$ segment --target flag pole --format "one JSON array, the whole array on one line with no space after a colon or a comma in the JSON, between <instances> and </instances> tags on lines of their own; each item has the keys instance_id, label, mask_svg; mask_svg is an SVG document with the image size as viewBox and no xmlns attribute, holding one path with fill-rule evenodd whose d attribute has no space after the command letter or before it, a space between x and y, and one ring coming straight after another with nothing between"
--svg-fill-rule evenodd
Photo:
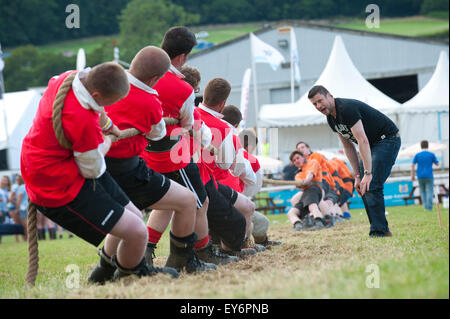
<instances>
[{"instance_id":1,"label":"flag pole","mask_svg":"<svg viewBox=\"0 0 450 319\"><path fill-rule=\"evenodd\" d=\"M291 84L291 103L294 103L295 96L294 91L294 57L292 47L292 39L290 42L290 66ZM292 33L292 28L290 32Z\"/></svg>"},{"instance_id":2,"label":"flag pole","mask_svg":"<svg viewBox=\"0 0 450 319\"><path fill-rule=\"evenodd\" d=\"M258 104L257 87L256 76L256 64L254 59L253 38L253 33L250 33L250 37L251 57L252 71L253 87L254 91L255 111L255 122L256 134L259 140L258 147L257 147L259 156L260 155L262 155L262 141L260 138L260 130L258 127L258 113L259 109Z\"/></svg>"}]
</instances>

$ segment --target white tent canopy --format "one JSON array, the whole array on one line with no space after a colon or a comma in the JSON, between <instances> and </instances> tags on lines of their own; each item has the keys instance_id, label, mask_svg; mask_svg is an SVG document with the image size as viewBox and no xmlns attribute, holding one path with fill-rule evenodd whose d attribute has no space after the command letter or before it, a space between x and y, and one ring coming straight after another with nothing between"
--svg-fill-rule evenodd
<instances>
[{"instance_id":1,"label":"white tent canopy","mask_svg":"<svg viewBox=\"0 0 450 319\"><path fill-rule=\"evenodd\" d=\"M437 65L433 74L429 81L416 96L404 103L400 110L403 112L428 112L446 110L448 111L449 107L449 59L447 54L445 51L441 51Z\"/></svg>"},{"instance_id":2,"label":"white tent canopy","mask_svg":"<svg viewBox=\"0 0 450 319\"><path fill-rule=\"evenodd\" d=\"M321 85L328 89L333 96L360 100L380 110L386 114L394 113L396 108L400 107L400 104L380 91L367 81L356 68L349 56L341 37L336 36L330 56L326 66L315 85ZM259 125L265 127L308 126L326 123L326 117L318 111L314 107L309 100L306 92L297 103L263 105L259 115L260 120Z\"/></svg>"},{"instance_id":3,"label":"white tent canopy","mask_svg":"<svg viewBox=\"0 0 450 319\"><path fill-rule=\"evenodd\" d=\"M402 105L399 109L399 125L402 132L402 139L403 145L410 145L418 142L422 140L427 140L430 142L440 142L448 144L449 138L449 61L447 52L441 51L436 67L432 76L429 81L416 96ZM444 162L447 162L448 156L448 150L445 151Z\"/></svg>"},{"instance_id":4,"label":"white tent canopy","mask_svg":"<svg viewBox=\"0 0 450 319\"><path fill-rule=\"evenodd\" d=\"M399 158L409 158L413 157L418 153L422 151L420 144L421 143L417 143L413 145L412 145L401 150L398 155ZM438 143L429 143L428 150L429 151L434 153L435 152L439 152L447 149L447 145Z\"/></svg>"},{"instance_id":5,"label":"white tent canopy","mask_svg":"<svg viewBox=\"0 0 450 319\"><path fill-rule=\"evenodd\" d=\"M7 149L8 153L7 157L9 168L10 170L20 169L20 156L22 141L32 124L32 122L36 113L41 95L37 92L33 90L25 91L9 93L4 94L2 100L0 100L0 150Z\"/></svg>"}]
</instances>

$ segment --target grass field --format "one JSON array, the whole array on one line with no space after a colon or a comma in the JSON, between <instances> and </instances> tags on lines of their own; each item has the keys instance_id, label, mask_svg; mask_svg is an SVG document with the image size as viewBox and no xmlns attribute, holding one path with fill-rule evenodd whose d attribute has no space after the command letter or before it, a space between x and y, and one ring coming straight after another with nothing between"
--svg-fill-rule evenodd
<instances>
[{"instance_id":1,"label":"grass field","mask_svg":"<svg viewBox=\"0 0 450 319\"><path fill-rule=\"evenodd\" d=\"M74 40L64 41L41 46L38 48L43 51L58 53L71 51L75 54L77 53L79 48L83 48L86 54L88 54L100 46L103 42L116 40L120 39L118 33L117 35L101 36L91 37ZM235 38L256 30L261 27L258 25L244 25L246 26L227 27L207 30L210 36L204 40L206 40L215 44L215 45Z\"/></svg>"},{"instance_id":2,"label":"grass field","mask_svg":"<svg viewBox=\"0 0 450 319\"><path fill-rule=\"evenodd\" d=\"M400 35L416 37L429 37L446 34L448 39L449 22L448 20L420 17L409 17L407 18L385 19L380 19L380 28L368 28L365 24L365 20L356 20L337 24L334 26L340 27L371 32L377 32Z\"/></svg>"},{"instance_id":3,"label":"grass field","mask_svg":"<svg viewBox=\"0 0 450 319\"><path fill-rule=\"evenodd\" d=\"M28 290L23 289L27 263L27 244L14 242L14 236L5 236L0 247L0 299L7 298L160 298L165 299L182 298L196 298L245 299L250 298L283 299L317 298L449 298L449 226L448 209L441 209L444 228L440 229L436 212L426 212L419 206L389 207L388 219L394 236L390 238L368 238L368 219L363 210L352 210L352 220L337 224L334 228L313 232L294 232L285 215L270 215L271 225L269 232L271 239L281 240L283 244L249 258L230 265L219 266L217 271L193 275L181 274L177 280L164 275L138 279L133 277L103 286L91 286L85 281L88 275L98 261L95 248L77 238L57 240L39 242L40 264L36 287ZM158 247L156 265L163 265L168 254L168 235L166 231ZM79 268L79 288L68 288L66 281L72 274L69 264ZM375 273L379 274L379 288L368 288L367 284L376 284Z\"/></svg>"}]
</instances>

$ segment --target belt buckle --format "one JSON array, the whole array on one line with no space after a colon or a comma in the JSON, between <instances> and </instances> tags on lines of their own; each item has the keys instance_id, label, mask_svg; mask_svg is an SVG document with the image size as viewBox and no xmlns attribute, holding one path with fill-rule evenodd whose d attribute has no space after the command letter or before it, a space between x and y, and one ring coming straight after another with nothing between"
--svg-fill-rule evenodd
<instances>
[{"instance_id":1,"label":"belt buckle","mask_svg":"<svg viewBox=\"0 0 450 319\"><path fill-rule=\"evenodd\" d=\"M381 140L384 140L386 137L387 136L383 134L382 136L381 134Z\"/></svg>"}]
</instances>

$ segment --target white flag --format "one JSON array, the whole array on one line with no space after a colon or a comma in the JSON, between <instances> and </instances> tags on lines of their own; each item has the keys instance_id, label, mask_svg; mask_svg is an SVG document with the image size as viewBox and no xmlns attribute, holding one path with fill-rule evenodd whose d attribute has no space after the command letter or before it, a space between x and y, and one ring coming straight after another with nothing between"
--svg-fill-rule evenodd
<instances>
[{"instance_id":1,"label":"white flag","mask_svg":"<svg viewBox=\"0 0 450 319\"><path fill-rule=\"evenodd\" d=\"M251 70L249 67L245 72L243 78L241 92L241 97L240 110L242 114L242 118L241 127L244 128L246 127L246 121L247 111L249 99L250 79L251 77Z\"/></svg>"},{"instance_id":2,"label":"white flag","mask_svg":"<svg viewBox=\"0 0 450 319\"><path fill-rule=\"evenodd\" d=\"M86 65L86 59L85 52L83 48L80 48L78 51L77 56L76 67L77 71L81 71L85 69Z\"/></svg>"},{"instance_id":3,"label":"white flag","mask_svg":"<svg viewBox=\"0 0 450 319\"><path fill-rule=\"evenodd\" d=\"M2 72L4 67L4 62L2 58L3 52L2 54L1 45L0 43L0 72Z\"/></svg>"},{"instance_id":4,"label":"white flag","mask_svg":"<svg viewBox=\"0 0 450 319\"><path fill-rule=\"evenodd\" d=\"M269 63L273 70L276 70L281 64L285 62L283 55L277 50L271 46L264 42L258 38L252 33L250 33L251 46L252 50L253 58L255 63Z\"/></svg>"},{"instance_id":5,"label":"white flag","mask_svg":"<svg viewBox=\"0 0 450 319\"><path fill-rule=\"evenodd\" d=\"M299 67L299 59L296 38L293 27L291 27L290 38L291 61L291 67L294 67L294 73L295 81L299 83L300 83L301 79Z\"/></svg>"}]
</instances>

